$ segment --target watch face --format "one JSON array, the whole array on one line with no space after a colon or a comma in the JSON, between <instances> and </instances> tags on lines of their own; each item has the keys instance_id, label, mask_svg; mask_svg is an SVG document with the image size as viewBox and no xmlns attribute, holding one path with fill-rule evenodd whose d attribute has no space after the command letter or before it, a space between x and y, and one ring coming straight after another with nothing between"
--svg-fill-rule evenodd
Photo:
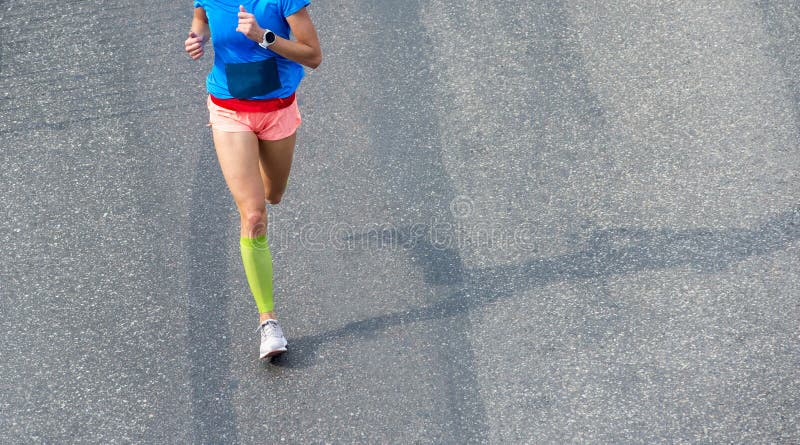
<instances>
[{"instance_id":1,"label":"watch face","mask_svg":"<svg viewBox=\"0 0 800 445\"><path fill-rule=\"evenodd\" d=\"M275 36L274 32L268 31L265 36L265 41L269 44L275 43L274 42L276 37Z\"/></svg>"}]
</instances>

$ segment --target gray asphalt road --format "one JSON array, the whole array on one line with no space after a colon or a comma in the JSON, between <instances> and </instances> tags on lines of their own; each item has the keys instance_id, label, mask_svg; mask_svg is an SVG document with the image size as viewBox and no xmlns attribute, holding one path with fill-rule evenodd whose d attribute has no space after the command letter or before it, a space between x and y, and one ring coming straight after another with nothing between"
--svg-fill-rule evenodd
<instances>
[{"instance_id":1,"label":"gray asphalt road","mask_svg":"<svg viewBox=\"0 0 800 445\"><path fill-rule=\"evenodd\" d=\"M0 191L2 260L0 264L0 443L642 443L800 443L800 5L793 0L745 2L492 1L316 2L311 9L326 52L324 64L305 79L299 98L304 116L292 179L283 203L271 210L270 228L279 311L291 351L268 365L257 362L256 315L239 260L237 215L217 166L204 109L204 80L211 58L193 64L181 51L192 11L190 2L92 0L68 2L0 0Z\"/></svg>"}]
</instances>

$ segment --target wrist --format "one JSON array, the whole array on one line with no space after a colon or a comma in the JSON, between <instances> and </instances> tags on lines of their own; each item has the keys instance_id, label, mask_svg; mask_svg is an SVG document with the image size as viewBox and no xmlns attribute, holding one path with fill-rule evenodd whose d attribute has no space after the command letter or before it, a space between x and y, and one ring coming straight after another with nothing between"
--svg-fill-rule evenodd
<instances>
[{"instance_id":1,"label":"wrist","mask_svg":"<svg viewBox=\"0 0 800 445\"><path fill-rule=\"evenodd\" d=\"M261 37L258 42L259 46L265 49L267 49L275 43L277 37L275 33L268 29L261 29Z\"/></svg>"},{"instance_id":2,"label":"wrist","mask_svg":"<svg viewBox=\"0 0 800 445\"><path fill-rule=\"evenodd\" d=\"M192 31L195 35L201 39L201 45L203 45L209 40L209 36L206 35L200 32L194 31Z\"/></svg>"},{"instance_id":3,"label":"wrist","mask_svg":"<svg viewBox=\"0 0 800 445\"><path fill-rule=\"evenodd\" d=\"M256 24L255 26L250 32L250 33L246 36L257 43L261 43L261 35L262 37L264 31L261 27Z\"/></svg>"}]
</instances>

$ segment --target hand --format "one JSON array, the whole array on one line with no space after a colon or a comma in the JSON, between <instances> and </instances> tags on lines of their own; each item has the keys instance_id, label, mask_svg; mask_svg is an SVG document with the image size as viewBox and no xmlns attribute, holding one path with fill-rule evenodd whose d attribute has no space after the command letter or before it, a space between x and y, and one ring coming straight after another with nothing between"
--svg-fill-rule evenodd
<instances>
[{"instance_id":1,"label":"hand","mask_svg":"<svg viewBox=\"0 0 800 445\"><path fill-rule=\"evenodd\" d=\"M253 14L247 12L244 7L240 4L240 11L238 14L238 24L236 31L243 33L248 38L258 43L262 43L265 30L259 26Z\"/></svg>"},{"instance_id":2,"label":"hand","mask_svg":"<svg viewBox=\"0 0 800 445\"><path fill-rule=\"evenodd\" d=\"M202 57L204 53L204 49L203 47L205 42L203 37L199 36L193 32L189 31L189 36L185 42L185 50L193 60L197 60Z\"/></svg>"}]
</instances>

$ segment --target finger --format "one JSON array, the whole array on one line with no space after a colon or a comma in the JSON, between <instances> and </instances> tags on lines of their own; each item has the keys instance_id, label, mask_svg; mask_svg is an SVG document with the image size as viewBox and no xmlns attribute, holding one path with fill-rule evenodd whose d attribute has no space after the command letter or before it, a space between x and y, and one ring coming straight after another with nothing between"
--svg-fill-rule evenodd
<instances>
[{"instance_id":1,"label":"finger","mask_svg":"<svg viewBox=\"0 0 800 445\"><path fill-rule=\"evenodd\" d=\"M240 5L240 12L244 12L245 13L247 12L243 5Z\"/></svg>"}]
</instances>

